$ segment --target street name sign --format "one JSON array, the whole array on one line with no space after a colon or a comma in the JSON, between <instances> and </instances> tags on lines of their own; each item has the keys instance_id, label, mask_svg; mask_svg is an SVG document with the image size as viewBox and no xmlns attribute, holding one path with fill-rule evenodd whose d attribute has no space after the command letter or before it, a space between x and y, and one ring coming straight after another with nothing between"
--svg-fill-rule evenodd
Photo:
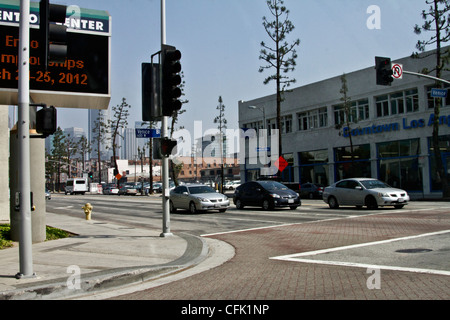
<instances>
[{"instance_id":1,"label":"street name sign","mask_svg":"<svg viewBox=\"0 0 450 320\"><path fill-rule=\"evenodd\" d=\"M160 129L156 129L140 128L135 128L136 138L160 138L161 136Z\"/></svg>"},{"instance_id":2,"label":"street name sign","mask_svg":"<svg viewBox=\"0 0 450 320\"><path fill-rule=\"evenodd\" d=\"M436 98L446 98L447 96L447 89L444 89L432 88L431 93L431 97Z\"/></svg>"}]
</instances>

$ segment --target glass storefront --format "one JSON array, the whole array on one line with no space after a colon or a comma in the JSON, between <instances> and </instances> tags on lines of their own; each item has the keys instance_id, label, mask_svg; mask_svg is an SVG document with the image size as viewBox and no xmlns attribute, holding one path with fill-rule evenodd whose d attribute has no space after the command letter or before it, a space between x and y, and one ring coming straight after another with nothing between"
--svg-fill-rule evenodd
<instances>
[{"instance_id":1,"label":"glass storefront","mask_svg":"<svg viewBox=\"0 0 450 320\"><path fill-rule=\"evenodd\" d=\"M428 142L430 158L430 164L431 186L431 191L442 191L442 180L439 174L436 169L436 163L432 138L428 138ZM439 148L441 152L442 161L444 166L444 170L447 174L448 183L450 186L450 177L449 173L450 167L450 134L445 136L439 136Z\"/></svg>"},{"instance_id":2,"label":"glass storefront","mask_svg":"<svg viewBox=\"0 0 450 320\"><path fill-rule=\"evenodd\" d=\"M294 166L294 158L292 153L288 153L283 155L283 158L287 161L288 165L281 173L281 177L282 181L287 182L295 182L294 171L293 164Z\"/></svg>"},{"instance_id":3,"label":"glass storefront","mask_svg":"<svg viewBox=\"0 0 450 320\"><path fill-rule=\"evenodd\" d=\"M328 152L327 148L322 150L313 151L307 152L299 152L300 174L300 183L304 184L309 182L319 184L325 185L329 185L329 177Z\"/></svg>"},{"instance_id":4,"label":"glass storefront","mask_svg":"<svg viewBox=\"0 0 450 320\"><path fill-rule=\"evenodd\" d=\"M377 144L378 171L380 180L384 181L393 187L404 189L408 191L423 191L422 174L422 169L419 165L420 145L420 139L409 139L411 140L394 141L386 142Z\"/></svg>"},{"instance_id":5,"label":"glass storefront","mask_svg":"<svg viewBox=\"0 0 450 320\"><path fill-rule=\"evenodd\" d=\"M344 147L334 148L335 159L335 181L338 181L342 179L358 177L371 177L370 149L370 145L369 144L359 145L353 146L353 153L350 146Z\"/></svg>"}]
</instances>

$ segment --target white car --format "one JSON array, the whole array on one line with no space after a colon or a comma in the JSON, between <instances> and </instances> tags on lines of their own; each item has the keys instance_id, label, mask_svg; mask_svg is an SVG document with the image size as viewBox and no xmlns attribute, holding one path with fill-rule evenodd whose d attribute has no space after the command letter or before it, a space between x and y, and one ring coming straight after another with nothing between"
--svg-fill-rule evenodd
<instances>
[{"instance_id":1,"label":"white car","mask_svg":"<svg viewBox=\"0 0 450 320\"><path fill-rule=\"evenodd\" d=\"M380 206L393 206L398 209L403 208L410 200L408 193L404 190L393 188L380 180L369 178L353 178L341 180L330 186L325 188L323 195L323 199L332 209L336 209L343 205L355 206L359 208L366 206L370 209L376 209Z\"/></svg>"},{"instance_id":2,"label":"white car","mask_svg":"<svg viewBox=\"0 0 450 320\"><path fill-rule=\"evenodd\" d=\"M224 189L229 190L233 190L237 188L239 185L240 187L240 182L234 181L229 181L224 184Z\"/></svg>"},{"instance_id":3,"label":"white car","mask_svg":"<svg viewBox=\"0 0 450 320\"><path fill-rule=\"evenodd\" d=\"M208 186L200 184L193 184L191 185L181 185L173 189L170 193L170 211L175 213L177 209L182 209L189 210L192 214L200 211L215 210L219 210L219 212L224 212L229 208L230 204L228 197L220 193Z\"/></svg>"}]
</instances>

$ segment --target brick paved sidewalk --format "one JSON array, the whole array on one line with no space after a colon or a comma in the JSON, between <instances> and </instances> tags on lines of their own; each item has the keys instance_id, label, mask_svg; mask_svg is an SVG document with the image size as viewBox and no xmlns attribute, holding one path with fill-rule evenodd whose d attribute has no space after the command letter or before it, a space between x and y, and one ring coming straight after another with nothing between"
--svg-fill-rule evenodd
<instances>
[{"instance_id":1,"label":"brick paved sidewalk","mask_svg":"<svg viewBox=\"0 0 450 320\"><path fill-rule=\"evenodd\" d=\"M373 215L307 223L211 236L216 239L228 242L236 248L236 256L221 266L206 272L156 288L122 297L119 299L128 299L237 300L282 300L315 299L321 300L336 299L364 300L450 299L450 276L390 270L381 270L379 275L380 289L368 289L368 280L372 275L367 269L358 267L327 265L275 260L270 258L278 256L404 237L446 230L450 230L450 213L444 210L434 210L413 212L405 209L400 212L381 211ZM375 265L378 257L373 257Z\"/></svg>"}]
</instances>

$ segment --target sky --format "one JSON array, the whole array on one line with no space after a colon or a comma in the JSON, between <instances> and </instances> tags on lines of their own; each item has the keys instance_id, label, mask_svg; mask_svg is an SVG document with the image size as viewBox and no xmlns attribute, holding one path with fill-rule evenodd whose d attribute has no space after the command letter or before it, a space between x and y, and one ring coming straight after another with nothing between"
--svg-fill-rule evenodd
<instances>
[{"instance_id":1,"label":"sky","mask_svg":"<svg viewBox=\"0 0 450 320\"><path fill-rule=\"evenodd\" d=\"M202 121L203 130L218 127L213 121L218 114L218 98L222 97L229 129L238 129L238 101L255 99L276 93L275 82L265 85L262 81L274 71L258 72L259 67L264 64L259 58L262 40L271 45L262 23L263 15L272 20L265 0L166 0L166 42L180 50L182 54L181 62L185 83L185 98L190 101L182 107L187 111L181 115L177 125L193 131L193 121ZM429 7L423 0L284 0L285 5L290 11L289 17L295 28L288 36L288 43L300 38L300 45L297 49L298 58L295 70L287 75L297 81L292 87L297 87L373 66L376 56L390 57L394 60L411 55L418 40L429 39L430 34L416 35L413 31L415 25L423 23L421 12ZM50 2L108 11L112 18L111 59L111 106L120 105L123 96L131 106L128 122L130 127L134 127L134 121L141 121L141 63L150 61L150 56L161 49L160 0L58 0L54 0ZM58 112L58 125L63 129L71 127L81 127L87 130L88 110L60 108ZM368 28L367 21L372 19L374 12L367 9L373 4L380 9L379 29Z\"/></svg>"}]
</instances>

